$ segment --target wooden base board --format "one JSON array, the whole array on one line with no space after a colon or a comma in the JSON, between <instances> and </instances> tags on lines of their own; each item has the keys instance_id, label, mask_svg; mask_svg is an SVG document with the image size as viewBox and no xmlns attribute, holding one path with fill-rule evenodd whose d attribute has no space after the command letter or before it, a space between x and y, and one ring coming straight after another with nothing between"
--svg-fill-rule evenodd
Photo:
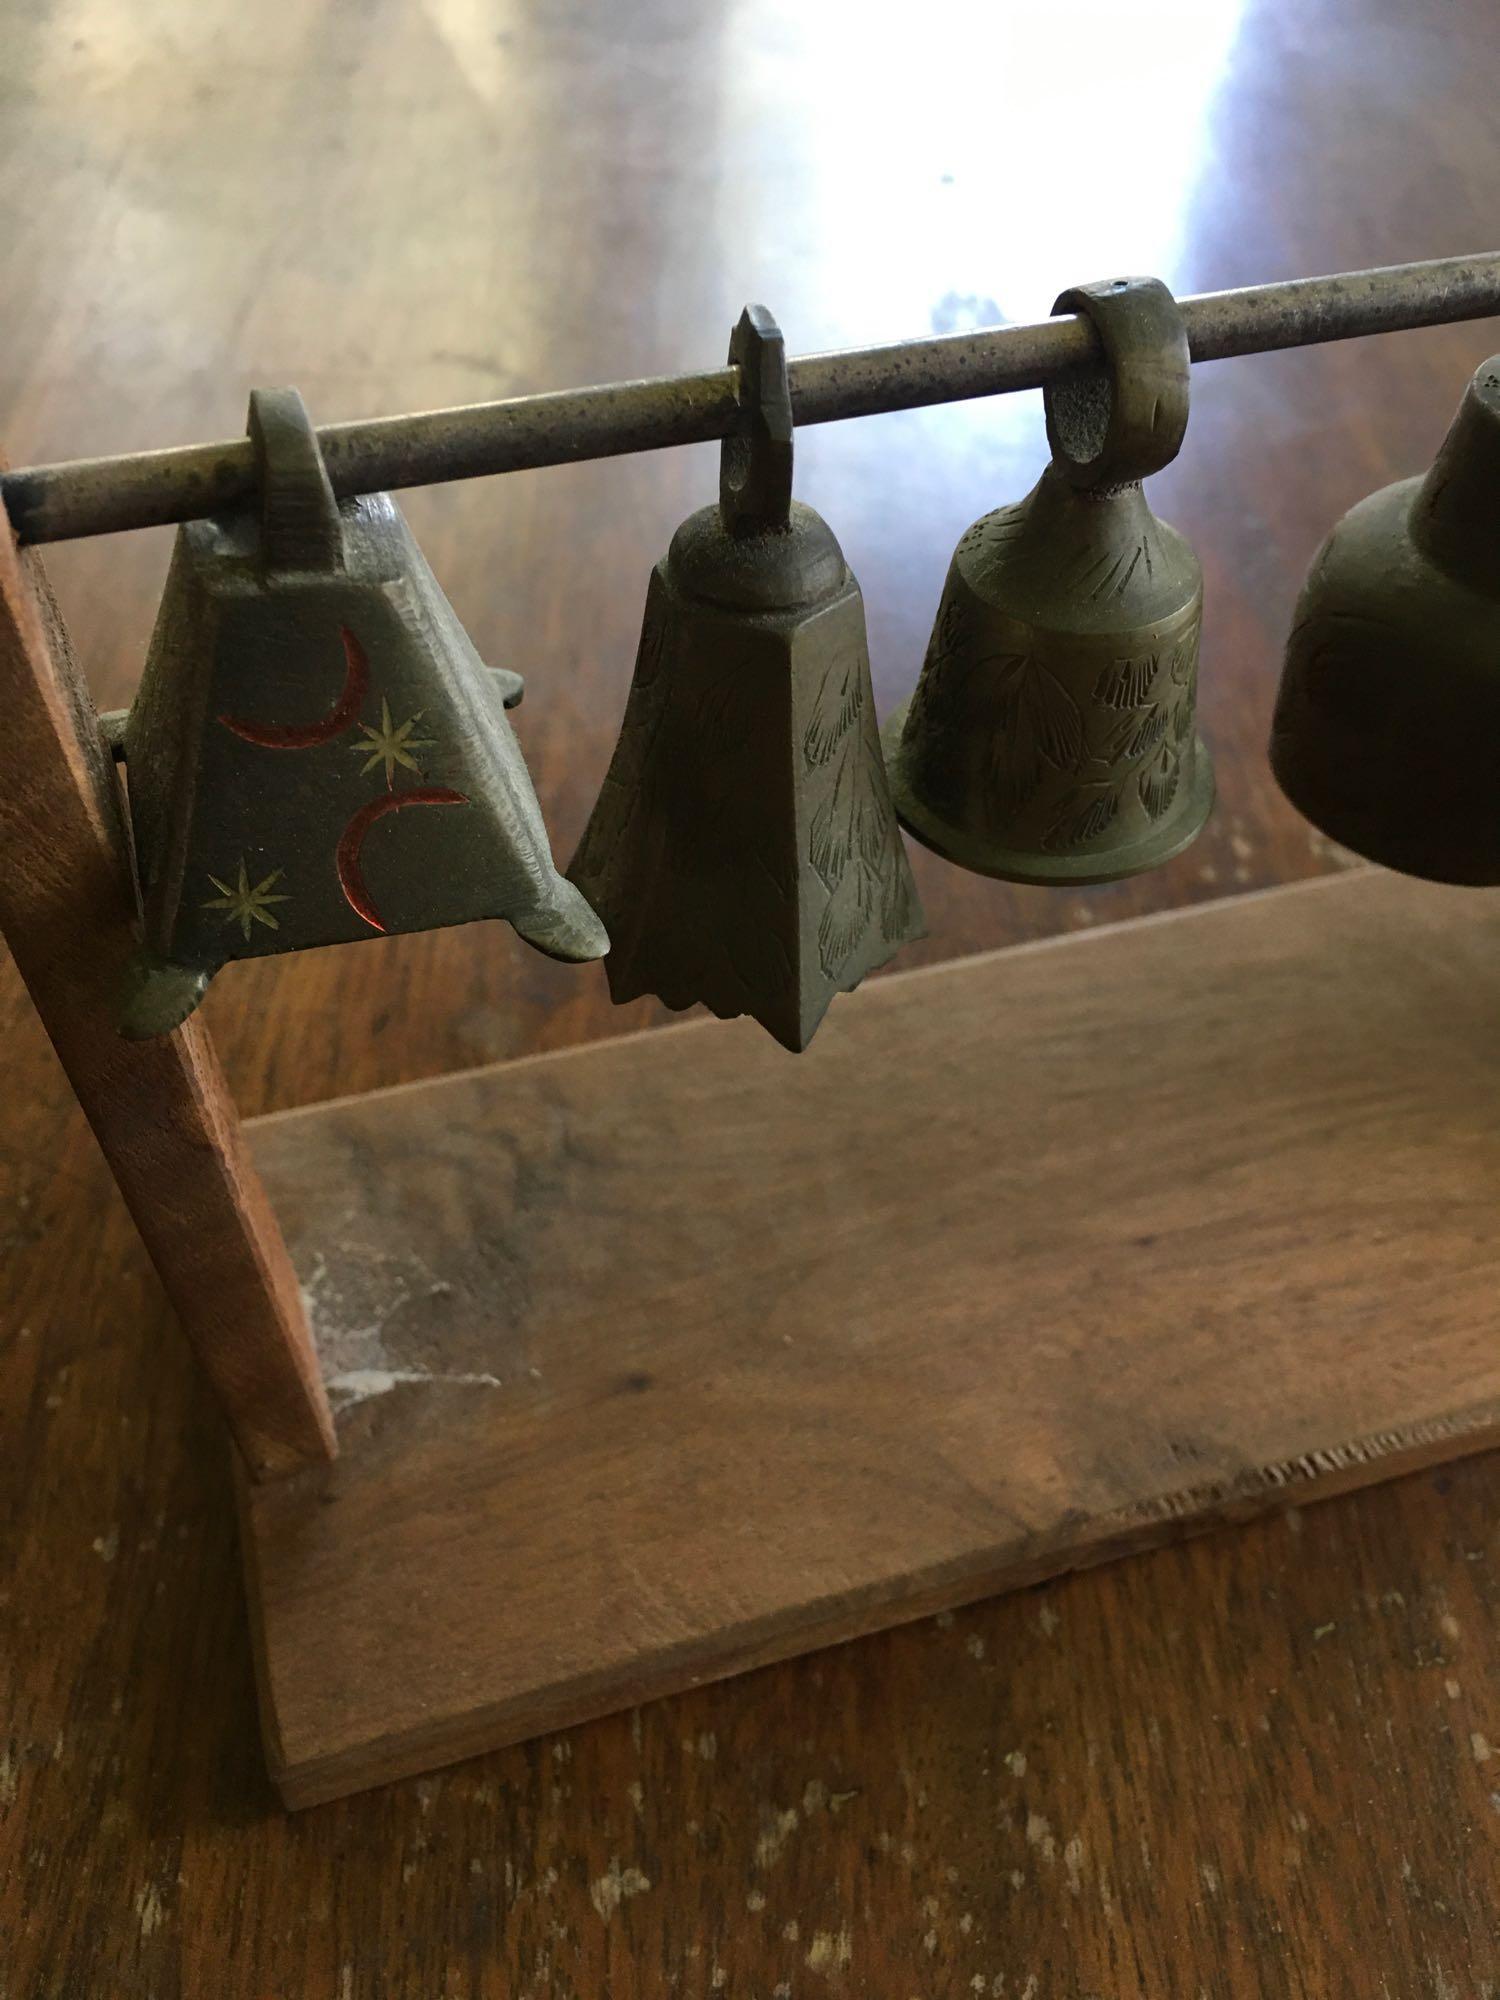
<instances>
[{"instance_id":1,"label":"wooden base board","mask_svg":"<svg viewBox=\"0 0 1500 2000\"><path fill-rule=\"evenodd\" d=\"M241 1491L269 1760L289 1805L312 1803L1255 1511L1308 1500L1500 1441L1500 911L1493 900L1368 871L887 979L837 1003L809 1053L793 1059L747 1023L695 1023L257 1121L251 1136L306 1288L343 1447L339 1462Z\"/></svg>"}]
</instances>

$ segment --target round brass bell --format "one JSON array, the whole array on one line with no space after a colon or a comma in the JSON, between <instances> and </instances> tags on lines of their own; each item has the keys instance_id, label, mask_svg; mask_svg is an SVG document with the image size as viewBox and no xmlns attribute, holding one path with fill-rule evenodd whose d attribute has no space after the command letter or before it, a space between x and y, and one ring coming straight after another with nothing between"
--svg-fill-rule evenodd
<instances>
[{"instance_id":1,"label":"round brass bell","mask_svg":"<svg viewBox=\"0 0 1500 2000\"><path fill-rule=\"evenodd\" d=\"M1053 309L1086 314L1097 331L1107 364L1075 370L1045 392L1051 463L1028 498L976 521L956 547L918 687L886 723L883 740L897 814L912 833L943 856L973 871L1028 884L1086 884L1118 879L1160 865L1193 841L1213 806L1213 771L1195 724L1202 571L1187 541L1153 515L1138 482L1176 455L1187 420L1189 356L1176 301L1158 280L1124 279L1069 290Z\"/></svg>"},{"instance_id":2,"label":"round brass bell","mask_svg":"<svg viewBox=\"0 0 1500 2000\"><path fill-rule=\"evenodd\" d=\"M1500 359L1497 355L1477 370L1431 471L1366 497L1337 524L1313 564L1297 605L1273 725L1270 764L1291 802L1323 833L1367 858L1412 875L1462 885L1500 885L1500 794L1494 746L1500 739L1500 573L1496 525L1500 518Z\"/></svg>"}]
</instances>

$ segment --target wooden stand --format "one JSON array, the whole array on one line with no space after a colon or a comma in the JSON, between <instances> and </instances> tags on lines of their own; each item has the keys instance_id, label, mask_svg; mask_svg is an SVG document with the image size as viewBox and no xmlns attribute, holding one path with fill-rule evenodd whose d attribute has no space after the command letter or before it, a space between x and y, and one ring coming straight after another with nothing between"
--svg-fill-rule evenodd
<instances>
[{"instance_id":1,"label":"wooden stand","mask_svg":"<svg viewBox=\"0 0 1500 2000\"><path fill-rule=\"evenodd\" d=\"M254 1151L286 1223L338 1419L339 1462L243 1489L243 1528L270 1759L287 1802L300 1806L1277 1504L1306 1501L1499 1441L1500 915L1487 898L1364 872L882 981L837 1004L809 1054L793 1060L744 1023L694 1024L278 1116L253 1126Z\"/></svg>"},{"instance_id":2,"label":"wooden stand","mask_svg":"<svg viewBox=\"0 0 1500 2000\"><path fill-rule=\"evenodd\" d=\"M112 766L83 680L38 557L16 547L0 509L0 687L6 729L0 765L0 927L185 1331L211 1379L243 1457L255 1477L269 1476L334 1453L333 1427L291 1267L276 1222L242 1147L239 1123L206 1031L196 1020L152 1042L126 1042L116 1030L135 913L129 853Z\"/></svg>"},{"instance_id":3,"label":"wooden stand","mask_svg":"<svg viewBox=\"0 0 1500 2000\"><path fill-rule=\"evenodd\" d=\"M0 924L241 1449L243 1529L269 1758L288 1803L307 1804L1283 1501L1313 1498L1499 1441L1500 1153L1500 921L1489 898L1362 873L882 981L837 1005L809 1055L794 1061L746 1023L700 1023L260 1121L253 1147L289 1227L290 1261L201 1028L131 1045L113 1031L133 912L127 850L99 730L38 564L0 535L0 663L10 724L0 805Z\"/></svg>"}]
</instances>

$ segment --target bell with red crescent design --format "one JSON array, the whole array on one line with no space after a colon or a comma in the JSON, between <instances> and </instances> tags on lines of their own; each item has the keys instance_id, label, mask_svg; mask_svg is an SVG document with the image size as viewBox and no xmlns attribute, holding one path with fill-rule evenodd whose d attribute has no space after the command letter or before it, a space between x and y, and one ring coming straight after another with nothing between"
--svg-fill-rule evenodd
<instances>
[{"instance_id":1,"label":"bell with red crescent design","mask_svg":"<svg viewBox=\"0 0 1500 2000\"><path fill-rule=\"evenodd\" d=\"M136 1038L166 1032L189 1014L224 961L500 917L541 950L564 961L598 958L609 948L604 928L577 890L556 871L534 791L504 709L520 699L520 677L484 667L388 495L336 501L313 427L295 390L254 392L248 421L260 471L260 504L180 529L141 684L123 730L144 939L122 1010L122 1032Z\"/></svg>"},{"instance_id":2,"label":"bell with red crescent design","mask_svg":"<svg viewBox=\"0 0 1500 2000\"><path fill-rule=\"evenodd\" d=\"M608 982L617 1003L652 993L676 1010L700 1003L722 1018L749 1014L792 1052L805 1049L830 1003L921 932L921 911L889 795L875 720L862 598L836 539L818 513L792 500L792 414L782 336L769 312L752 305L736 326L729 357L740 368L739 417L722 453L719 503L689 517L651 577L633 680L620 736L597 804L569 872L611 930Z\"/></svg>"}]
</instances>

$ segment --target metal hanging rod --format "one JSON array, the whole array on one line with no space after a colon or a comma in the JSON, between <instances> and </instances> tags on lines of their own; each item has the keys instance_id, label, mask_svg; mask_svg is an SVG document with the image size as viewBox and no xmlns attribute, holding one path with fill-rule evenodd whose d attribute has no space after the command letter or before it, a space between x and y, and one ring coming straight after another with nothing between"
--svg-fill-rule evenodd
<instances>
[{"instance_id":1,"label":"metal hanging rod","mask_svg":"<svg viewBox=\"0 0 1500 2000\"><path fill-rule=\"evenodd\" d=\"M738 370L727 365L706 373L653 378L323 427L317 434L338 496L411 487L707 441L726 435L737 408ZM1500 251L1282 282L1183 298L1180 305L1194 362L1500 315ZM1085 320L1068 315L1043 322L804 356L788 364L795 422L806 425L1033 388L1096 355L1095 339ZM0 497L22 542L56 541L175 522L218 512L253 497L255 476L250 443L243 439L20 469L0 480Z\"/></svg>"}]
</instances>

